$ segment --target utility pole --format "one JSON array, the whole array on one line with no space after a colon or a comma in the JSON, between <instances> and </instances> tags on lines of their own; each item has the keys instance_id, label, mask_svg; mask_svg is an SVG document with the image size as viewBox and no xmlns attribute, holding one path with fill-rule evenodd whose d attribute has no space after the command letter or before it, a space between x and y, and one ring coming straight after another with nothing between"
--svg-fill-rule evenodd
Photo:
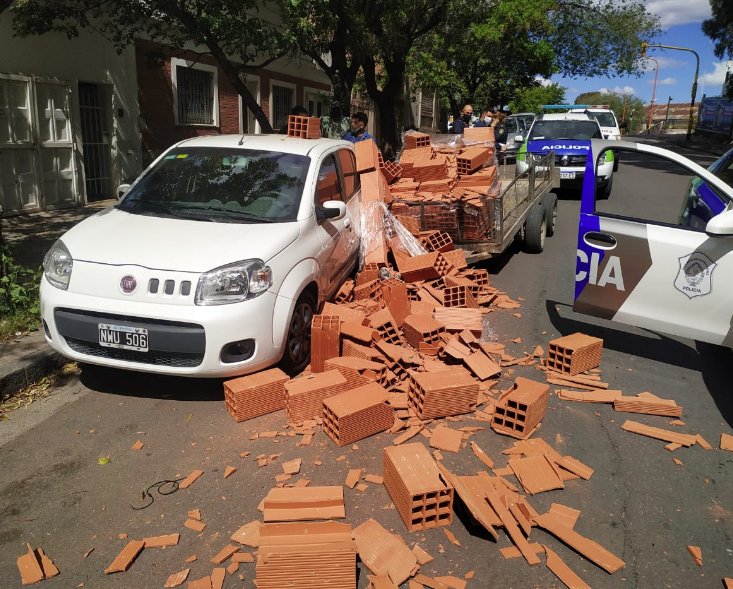
<instances>
[{"instance_id":1,"label":"utility pole","mask_svg":"<svg viewBox=\"0 0 733 589\"><path fill-rule=\"evenodd\" d=\"M651 133L651 128L653 124L654 107L655 101L656 89L659 71L659 65L658 61L654 58L650 57L645 58L652 61L655 63L655 74L652 97L651 100L647 120L647 129L648 133Z\"/></svg>"},{"instance_id":2,"label":"utility pole","mask_svg":"<svg viewBox=\"0 0 733 589\"><path fill-rule=\"evenodd\" d=\"M667 110L666 108L665 125L665 131L668 127L669 115L671 100L672 102L672 98L671 95L668 99Z\"/></svg>"},{"instance_id":3,"label":"utility pole","mask_svg":"<svg viewBox=\"0 0 733 589\"><path fill-rule=\"evenodd\" d=\"M686 140L687 144L691 142L691 136L694 113L694 108L698 83L699 65L699 55L695 50L688 48L656 44L649 44L646 42L641 42L641 56L645 58L647 48L661 48L675 50L686 51L694 54L696 59L696 66L693 84L692 86L690 107Z\"/></svg>"}]
</instances>

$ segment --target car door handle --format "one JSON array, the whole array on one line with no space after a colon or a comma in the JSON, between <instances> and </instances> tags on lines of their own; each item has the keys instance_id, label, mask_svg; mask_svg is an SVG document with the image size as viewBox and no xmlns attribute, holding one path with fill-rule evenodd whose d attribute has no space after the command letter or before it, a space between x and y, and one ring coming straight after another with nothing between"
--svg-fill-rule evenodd
<instances>
[{"instance_id":1,"label":"car door handle","mask_svg":"<svg viewBox=\"0 0 733 589\"><path fill-rule=\"evenodd\" d=\"M618 243L614 236L604 233L592 231L584 234L583 240L587 245L601 249L608 250L614 249Z\"/></svg>"}]
</instances>

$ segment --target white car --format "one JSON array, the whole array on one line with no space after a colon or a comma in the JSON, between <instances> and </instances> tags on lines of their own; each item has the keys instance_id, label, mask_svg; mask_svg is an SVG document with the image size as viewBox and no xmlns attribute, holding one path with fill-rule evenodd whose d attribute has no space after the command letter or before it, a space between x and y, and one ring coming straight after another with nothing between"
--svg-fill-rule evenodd
<instances>
[{"instance_id":1,"label":"white car","mask_svg":"<svg viewBox=\"0 0 733 589\"><path fill-rule=\"evenodd\" d=\"M352 271L359 258L360 188L352 143L327 139L309 140L276 135L208 136L182 141L163 153L134 183L119 204L85 220L64 234L46 254L41 289L41 312L47 342L62 355L83 362L147 372L206 377L226 377L250 373L280 363L290 374L302 370L310 360L310 323L321 302L328 300Z\"/></svg>"},{"instance_id":2,"label":"white car","mask_svg":"<svg viewBox=\"0 0 733 589\"><path fill-rule=\"evenodd\" d=\"M619 125L614 112L606 105L589 105L582 108L570 109L574 113L584 113L594 117L598 122L601 128L603 139L612 140L621 140L621 133Z\"/></svg>"}]
</instances>

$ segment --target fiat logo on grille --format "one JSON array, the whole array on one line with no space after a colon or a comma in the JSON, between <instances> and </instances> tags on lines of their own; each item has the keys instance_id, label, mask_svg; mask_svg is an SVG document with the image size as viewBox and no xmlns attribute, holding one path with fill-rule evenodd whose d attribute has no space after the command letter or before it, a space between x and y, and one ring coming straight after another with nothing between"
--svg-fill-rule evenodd
<instances>
[{"instance_id":1,"label":"fiat logo on grille","mask_svg":"<svg viewBox=\"0 0 733 589\"><path fill-rule=\"evenodd\" d=\"M135 278L131 275L123 276L120 282L120 288L124 294L131 294L135 291L137 286L137 282Z\"/></svg>"}]
</instances>

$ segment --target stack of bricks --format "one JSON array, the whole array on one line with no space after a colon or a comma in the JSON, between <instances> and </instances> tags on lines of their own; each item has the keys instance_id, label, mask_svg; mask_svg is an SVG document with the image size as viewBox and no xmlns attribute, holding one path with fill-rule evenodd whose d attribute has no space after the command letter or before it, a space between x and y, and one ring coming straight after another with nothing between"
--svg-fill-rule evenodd
<instances>
[{"instance_id":1,"label":"stack of bricks","mask_svg":"<svg viewBox=\"0 0 733 589\"><path fill-rule=\"evenodd\" d=\"M386 403L387 391L377 382L373 382L326 399L323 403L323 430L338 446L345 446L389 429L394 424L394 410Z\"/></svg>"},{"instance_id":2,"label":"stack of bricks","mask_svg":"<svg viewBox=\"0 0 733 589\"><path fill-rule=\"evenodd\" d=\"M291 137L297 137L307 139L316 139L321 137L320 117L309 117L293 115L289 115L288 120L287 135Z\"/></svg>"},{"instance_id":3,"label":"stack of bricks","mask_svg":"<svg viewBox=\"0 0 733 589\"><path fill-rule=\"evenodd\" d=\"M224 385L224 392L226 409L238 423L239 422L280 410L285 408L285 384L290 380L288 376L278 368L273 369L226 381Z\"/></svg>"},{"instance_id":4,"label":"stack of bricks","mask_svg":"<svg viewBox=\"0 0 733 589\"><path fill-rule=\"evenodd\" d=\"M337 370L329 370L324 372L302 376L291 380L285 384L285 406L290 422L295 423L306 420L320 418L322 411L322 404L324 399L348 390L350 386L345 377Z\"/></svg>"},{"instance_id":5,"label":"stack of bricks","mask_svg":"<svg viewBox=\"0 0 733 589\"><path fill-rule=\"evenodd\" d=\"M420 442L385 448L383 454L384 484L400 516L409 532L426 530L440 526L446 526L452 524L453 487L444 480L433 458L425 447Z\"/></svg>"},{"instance_id":6,"label":"stack of bricks","mask_svg":"<svg viewBox=\"0 0 733 589\"><path fill-rule=\"evenodd\" d=\"M325 587L336 589L356 589L356 559L357 549L353 538L351 525L337 522L297 522L292 523L265 523L259 529L259 546L257 554L255 583L258 589L276 589L293 586L294 579L297 578L297 587L304 589L321 589Z\"/></svg>"},{"instance_id":7,"label":"stack of bricks","mask_svg":"<svg viewBox=\"0 0 733 589\"><path fill-rule=\"evenodd\" d=\"M549 385L521 377L517 377L511 389L502 395L496 403L492 420L491 426L494 431L520 439L528 438L544 417L549 396Z\"/></svg>"},{"instance_id":8,"label":"stack of bricks","mask_svg":"<svg viewBox=\"0 0 733 589\"><path fill-rule=\"evenodd\" d=\"M455 366L445 370L425 372L411 372L408 396L408 402L411 409L423 420L469 413L475 410L478 401L479 385L467 370L461 367Z\"/></svg>"},{"instance_id":9,"label":"stack of bricks","mask_svg":"<svg viewBox=\"0 0 733 589\"><path fill-rule=\"evenodd\" d=\"M580 333L576 333L550 341L546 363L547 368L571 375L575 375L600 366L603 344L603 340Z\"/></svg>"},{"instance_id":10,"label":"stack of bricks","mask_svg":"<svg viewBox=\"0 0 733 589\"><path fill-rule=\"evenodd\" d=\"M324 372L324 364L326 360L340 356L340 326L341 322L339 318L335 316L314 315L311 327L311 371L315 373Z\"/></svg>"}]
</instances>

